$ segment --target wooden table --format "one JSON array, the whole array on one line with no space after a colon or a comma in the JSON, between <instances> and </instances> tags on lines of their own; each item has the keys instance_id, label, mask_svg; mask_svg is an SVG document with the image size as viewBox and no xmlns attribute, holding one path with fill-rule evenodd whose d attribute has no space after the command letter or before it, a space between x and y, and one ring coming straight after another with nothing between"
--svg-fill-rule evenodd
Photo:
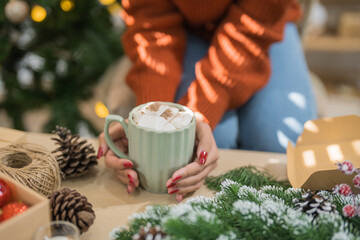
<instances>
[{"instance_id":1,"label":"wooden table","mask_svg":"<svg viewBox=\"0 0 360 240\"><path fill-rule=\"evenodd\" d=\"M101 158L94 171L83 177L62 181L62 187L68 187L76 190L87 197L89 202L93 205L95 211L96 217L95 221L88 231L81 236L81 240L96 240L109 239L109 234L112 229L117 226L126 225L128 217L136 212L143 211L147 205L158 204L177 204L175 197L168 194L156 194L148 192L142 189L137 190L135 193L129 195L125 185L119 182L111 170L105 167L103 158ZM218 175L232 169L249 164L266 169L272 174L280 179L284 179L287 177L286 172L286 155L284 154L251 151L227 150L220 150L220 157L218 166L210 175ZM50 140L52 135L48 134L30 133L26 133L26 142L35 143L45 146L49 150L55 149L54 141ZM212 196L214 193L203 186L191 195L186 197L184 200L192 196ZM96 150L98 147L97 139L89 139Z\"/></svg>"}]
</instances>

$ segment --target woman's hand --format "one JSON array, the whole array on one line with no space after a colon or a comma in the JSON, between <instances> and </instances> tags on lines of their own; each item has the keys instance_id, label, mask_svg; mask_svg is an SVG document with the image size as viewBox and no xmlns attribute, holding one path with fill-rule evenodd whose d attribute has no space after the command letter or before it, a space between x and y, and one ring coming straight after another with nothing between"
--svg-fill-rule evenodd
<instances>
[{"instance_id":1,"label":"woman's hand","mask_svg":"<svg viewBox=\"0 0 360 240\"><path fill-rule=\"evenodd\" d=\"M99 134L99 145L100 145L97 158L105 156L105 165L109 168L113 169L116 174L118 179L127 185L127 189L128 193L133 192L138 185L139 187L139 182L137 173L132 168L133 164L130 160L126 159L122 159L118 158L108 146L105 140L104 133ZM117 147L126 154L128 153L128 140L126 136L125 132L120 123L115 123L110 126L109 130L109 134Z\"/></svg>"},{"instance_id":2,"label":"woman's hand","mask_svg":"<svg viewBox=\"0 0 360 240\"><path fill-rule=\"evenodd\" d=\"M196 136L194 158L195 160L181 169L177 170L167 182L168 192L170 194L176 194L176 200L181 201L186 194L194 191L200 188L208 174L217 166L217 161L219 157L219 152L212 134L210 126L203 122L198 120L196 124ZM126 184L128 193L132 193L139 185L138 174L132 169L133 165L131 161L127 159L120 159L110 150L105 140L103 132L99 137L99 145L98 158L99 158L105 155L105 165L109 168L113 168L119 180ZM128 140L122 125L117 123L110 126L109 133L116 146L126 154L128 153Z\"/></svg>"},{"instance_id":3,"label":"woman's hand","mask_svg":"<svg viewBox=\"0 0 360 240\"><path fill-rule=\"evenodd\" d=\"M196 147L194 151L195 155L195 160L181 169L177 170L167 182L168 193L172 194L176 193L176 199L180 202L186 194L194 191L200 188L203 184L207 176L217 165L217 161L219 157L219 152L213 136L211 129L209 125L203 122L198 120L196 126Z\"/></svg>"}]
</instances>

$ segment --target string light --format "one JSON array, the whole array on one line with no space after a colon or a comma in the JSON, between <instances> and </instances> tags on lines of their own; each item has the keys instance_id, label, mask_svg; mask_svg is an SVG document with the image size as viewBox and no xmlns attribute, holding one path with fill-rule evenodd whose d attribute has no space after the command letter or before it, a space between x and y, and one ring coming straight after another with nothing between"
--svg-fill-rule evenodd
<instances>
[{"instance_id":1,"label":"string light","mask_svg":"<svg viewBox=\"0 0 360 240\"><path fill-rule=\"evenodd\" d=\"M116 0L99 0L99 1L101 4L106 6L109 5L113 4Z\"/></svg>"},{"instance_id":2,"label":"string light","mask_svg":"<svg viewBox=\"0 0 360 240\"><path fill-rule=\"evenodd\" d=\"M98 101L95 105L95 112L97 116L101 118L105 118L108 114L109 116L109 112L105 105L100 101Z\"/></svg>"},{"instance_id":3,"label":"string light","mask_svg":"<svg viewBox=\"0 0 360 240\"><path fill-rule=\"evenodd\" d=\"M75 4L73 0L61 0L60 5L61 9L65 12L71 11L73 8L74 10Z\"/></svg>"},{"instance_id":4,"label":"string light","mask_svg":"<svg viewBox=\"0 0 360 240\"><path fill-rule=\"evenodd\" d=\"M109 13L114 15L120 13L121 9L122 9L120 4L116 3L114 3L107 7L109 12Z\"/></svg>"},{"instance_id":5,"label":"string light","mask_svg":"<svg viewBox=\"0 0 360 240\"><path fill-rule=\"evenodd\" d=\"M31 17L33 21L37 22L41 22L46 18L47 14L46 9L38 5L36 5L32 8L31 13Z\"/></svg>"}]
</instances>

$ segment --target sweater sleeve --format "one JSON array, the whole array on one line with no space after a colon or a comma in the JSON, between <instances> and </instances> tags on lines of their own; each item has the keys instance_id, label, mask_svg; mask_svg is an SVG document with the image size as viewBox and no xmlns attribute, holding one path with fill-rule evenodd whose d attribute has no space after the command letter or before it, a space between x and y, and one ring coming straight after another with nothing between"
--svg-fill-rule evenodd
<instances>
[{"instance_id":1,"label":"sweater sleeve","mask_svg":"<svg viewBox=\"0 0 360 240\"><path fill-rule=\"evenodd\" d=\"M187 93L179 102L186 105L194 111L201 113L204 118L210 125L213 129L218 124L225 111L241 106L245 103L259 90L267 83L270 75L270 65L268 53L270 45L275 42L282 40L284 28L286 22L295 20L300 17L300 7L295 1L289 0L240 0L236 3L232 4L226 16L218 27L212 39L207 55L196 64L195 70L196 78L190 86Z\"/></svg>"},{"instance_id":2,"label":"sweater sleeve","mask_svg":"<svg viewBox=\"0 0 360 240\"><path fill-rule=\"evenodd\" d=\"M122 2L124 10L123 15L127 28L123 36L123 44L124 50L133 62L133 65L126 78L127 83L135 93L136 97L137 105L150 101L164 101L173 102L178 85L180 81L185 44L185 33L183 27L183 20L171 1L165 0L127 0Z\"/></svg>"}]
</instances>

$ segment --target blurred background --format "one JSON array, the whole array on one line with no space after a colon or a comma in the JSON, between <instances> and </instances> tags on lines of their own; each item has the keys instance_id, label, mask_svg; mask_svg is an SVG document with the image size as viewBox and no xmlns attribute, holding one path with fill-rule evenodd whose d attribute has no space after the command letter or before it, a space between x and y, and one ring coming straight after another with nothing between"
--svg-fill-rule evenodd
<instances>
[{"instance_id":1,"label":"blurred background","mask_svg":"<svg viewBox=\"0 0 360 240\"><path fill-rule=\"evenodd\" d=\"M356 114L360 115L360 0L301 0L304 7L304 16L303 20L299 25L299 29L302 39L305 56L312 75L313 83L317 100L319 117L335 116L351 114Z\"/></svg>"},{"instance_id":2,"label":"blurred background","mask_svg":"<svg viewBox=\"0 0 360 240\"><path fill-rule=\"evenodd\" d=\"M83 136L95 136L102 131L105 117L109 112L126 116L135 103L133 95L125 83L125 75L132 63L123 55L120 39L125 27L121 15L121 0L5 0L0 3L0 126L35 132L50 132L58 125L65 126ZM300 0L304 10L304 18L298 25L305 56L310 70L317 102L319 117L327 117L351 114L360 114L360 0Z\"/></svg>"}]
</instances>

